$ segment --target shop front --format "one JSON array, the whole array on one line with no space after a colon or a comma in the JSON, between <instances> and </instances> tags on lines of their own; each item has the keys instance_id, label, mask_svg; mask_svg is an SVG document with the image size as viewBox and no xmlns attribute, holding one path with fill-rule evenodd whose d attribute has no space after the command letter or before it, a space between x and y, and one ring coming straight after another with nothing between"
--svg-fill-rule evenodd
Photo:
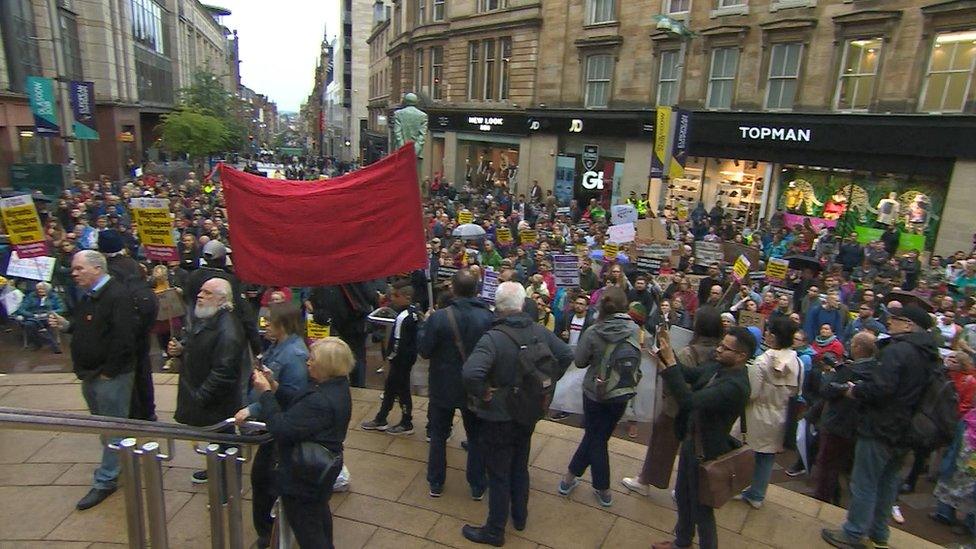
<instances>
[{"instance_id":1,"label":"shop front","mask_svg":"<svg viewBox=\"0 0 976 549\"><path fill-rule=\"evenodd\" d=\"M430 110L428 124L431 133L422 168L423 176L432 179L438 175L460 187L466 184L476 186L502 185L514 193L519 183L519 166L522 141L526 131L525 117L522 113L491 111Z\"/></svg>"},{"instance_id":2,"label":"shop front","mask_svg":"<svg viewBox=\"0 0 976 549\"><path fill-rule=\"evenodd\" d=\"M697 156L687 159L684 176L669 180L666 188L665 211L682 220L686 219L700 201L706 210L710 210L716 205L721 206L727 215L748 225L754 225L764 214L764 201L769 188L769 182L772 163L736 158L715 158Z\"/></svg>"},{"instance_id":3,"label":"shop front","mask_svg":"<svg viewBox=\"0 0 976 549\"><path fill-rule=\"evenodd\" d=\"M753 223L780 210L787 225L810 223L815 227L836 226L841 235L856 232L864 242L875 239L885 227L894 226L900 231L902 249L936 249L942 223L947 222L946 203L954 185L972 185L952 178L955 165L976 159L976 146L973 139L976 123L971 117L892 115L823 115L697 112L693 115L690 154L704 160L701 168L689 160L688 178L694 178L700 168L700 195L708 205L709 196L721 201L727 209L745 208L746 219ZM674 179L671 192L676 195L695 185Z\"/></svg>"}]
</instances>

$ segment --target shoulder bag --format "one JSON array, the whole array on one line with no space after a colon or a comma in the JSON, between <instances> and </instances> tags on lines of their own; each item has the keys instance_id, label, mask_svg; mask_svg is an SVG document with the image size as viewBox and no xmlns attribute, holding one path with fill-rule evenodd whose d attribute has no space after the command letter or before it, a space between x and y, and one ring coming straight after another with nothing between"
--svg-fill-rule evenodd
<instances>
[{"instance_id":1,"label":"shoulder bag","mask_svg":"<svg viewBox=\"0 0 976 549\"><path fill-rule=\"evenodd\" d=\"M318 442L310 441L304 441L295 445L291 457L291 472L295 481L305 484L322 487L330 470L341 461L342 454L334 452Z\"/></svg>"},{"instance_id":2,"label":"shoulder bag","mask_svg":"<svg viewBox=\"0 0 976 549\"><path fill-rule=\"evenodd\" d=\"M700 504L717 509L751 484L755 466L755 452L745 444L712 460L705 461L701 435L701 421L700 414L696 411L693 424L695 452L698 459L698 468L699 500ZM714 375L705 387L711 385L715 379Z\"/></svg>"}]
</instances>

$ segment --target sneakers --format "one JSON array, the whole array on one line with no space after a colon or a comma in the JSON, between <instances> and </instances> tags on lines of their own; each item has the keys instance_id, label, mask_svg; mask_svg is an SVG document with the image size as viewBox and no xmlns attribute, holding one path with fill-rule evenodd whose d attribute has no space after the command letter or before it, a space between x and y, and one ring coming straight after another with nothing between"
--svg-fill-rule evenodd
<instances>
[{"instance_id":1,"label":"sneakers","mask_svg":"<svg viewBox=\"0 0 976 549\"><path fill-rule=\"evenodd\" d=\"M890 549L889 542L885 541L880 541L870 540L868 547L875 549Z\"/></svg>"},{"instance_id":2,"label":"sneakers","mask_svg":"<svg viewBox=\"0 0 976 549\"><path fill-rule=\"evenodd\" d=\"M905 523L905 519L898 505L893 505L891 512L892 518L894 522L900 525Z\"/></svg>"},{"instance_id":3,"label":"sneakers","mask_svg":"<svg viewBox=\"0 0 976 549\"><path fill-rule=\"evenodd\" d=\"M407 424L401 423L387 429L386 428L386 433L392 435L409 435L414 433L414 428L412 424Z\"/></svg>"},{"instance_id":4,"label":"sneakers","mask_svg":"<svg viewBox=\"0 0 976 549\"><path fill-rule=\"evenodd\" d=\"M433 498L438 498L442 496L443 492L443 485L431 485L429 489L429 496Z\"/></svg>"},{"instance_id":5,"label":"sneakers","mask_svg":"<svg viewBox=\"0 0 976 549\"><path fill-rule=\"evenodd\" d=\"M611 491L609 489L603 490L594 489L594 493L598 502L602 507L606 508L611 507L613 502L612 497Z\"/></svg>"},{"instance_id":6,"label":"sneakers","mask_svg":"<svg viewBox=\"0 0 976 549\"><path fill-rule=\"evenodd\" d=\"M637 493L644 496L649 496L649 487L646 485L640 483L637 478L624 477L620 482L629 490Z\"/></svg>"},{"instance_id":7,"label":"sneakers","mask_svg":"<svg viewBox=\"0 0 976 549\"><path fill-rule=\"evenodd\" d=\"M361 429L368 431L388 431L388 422L385 420L381 421L375 420L365 421L361 423Z\"/></svg>"},{"instance_id":8,"label":"sneakers","mask_svg":"<svg viewBox=\"0 0 976 549\"><path fill-rule=\"evenodd\" d=\"M744 494L740 493L736 495L731 499L738 501L742 501L748 504L753 508L757 510L761 508L763 504L762 502L754 500L747 498Z\"/></svg>"},{"instance_id":9,"label":"sneakers","mask_svg":"<svg viewBox=\"0 0 976 549\"><path fill-rule=\"evenodd\" d=\"M797 477L806 474L807 472L806 468L801 465L801 466L788 468L785 472L786 475L790 477Z\"/></svg>"},{"instance_id":10,"label":"sneakers","mask_svg":"<svg viewBox=\"0 0 976 549\"><path fill-rule=\"evenodd\" d=\"M558 488L559 495L568 496L581 482L578 477L574 477L570 483L566 483L564 480L560 480Z\"/></svg>"},{"instance_id":11,"label":"sneakers","mask_svg":"<svg viewBox=\"0 0 976 549\"><path fill-rule=\"evenodd\" d=\"M867 549L866 544L862 540L850 538L842 529L822 529L821 536L824 541L833 546L842 549Z\"/></svg>"},{"instance_id":12,"label":"sneakers","mask_svg":"<svg viewBox=\"0 0 976 549\"><path fill-rule=\"evenodd\" d=\"M203 484L208 482L208 474L206 470L199 470L192 473L191 478L191 482L195 484Z\"/></svg>"}]
</instances>

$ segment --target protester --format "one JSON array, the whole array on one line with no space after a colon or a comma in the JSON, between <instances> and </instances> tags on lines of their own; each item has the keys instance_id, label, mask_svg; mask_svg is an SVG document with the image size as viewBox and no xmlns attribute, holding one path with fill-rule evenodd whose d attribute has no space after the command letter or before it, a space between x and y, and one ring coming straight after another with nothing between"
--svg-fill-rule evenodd
<instances>
[{"instance_id":1,"label":"protester","mask_svg":"<svg viewBox=\"0 0 976 549\"><path fill-rule=\"evenodd\" d=\"M61 315L65 314L65 308L59 296L52 292L51 284L43 281L36 284L34 292L27 295L13 314L14 319L24 331L25 345L35 350L47 345L56 354L62 354L59 331L55 325L49 321L51 314Z\"/></svg>"}]
</instances>

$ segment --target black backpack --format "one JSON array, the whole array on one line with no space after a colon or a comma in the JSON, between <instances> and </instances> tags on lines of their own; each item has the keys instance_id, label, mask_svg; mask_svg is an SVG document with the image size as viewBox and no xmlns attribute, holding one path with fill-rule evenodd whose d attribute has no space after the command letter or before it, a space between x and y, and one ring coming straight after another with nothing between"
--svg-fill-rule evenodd
<instances>
[{"instance_id":1,"label":"black backpack","mask_svg":"<svg viewBox=\"0 0 976 549\"><path fill-rule=\"evenodd\" d=\"M557 371L557 362L547 343L533 332L534 326L531 326L522 333L506 326L500 326L494 329L511 339L519 348L514 380L511 385L500 387L497 395L505 399L505 408L512 420L524 426L531 427L545 416L555 390L555 375Z\"/></svg>"},{"instance_id":2,"label":"black backpack","mask_svg":"<svg viewBox=\"0 0 976 549\"><path fill-rule=\"evenodd\" d=\"M615 343L608 343L595 372L591 378L594 385L592 389L600 402L626 402L636 394L638 384L642 376L640 368L642 358L641 353L641 343L637 337L632 336Z\"/></svg>"},{"instance_id":3,"label":"black backpack","mask_svg":"<svg viewBox=\"0 0 976 549\"><path fill-rule=\"evenodd\" d=\"M909 447L935 449L948 445L954 439L958 422L958 408L959 398L953 382L946 374L943 369L939 369L933 372L912 417L907 435Z\"/></svg>"},{"instance_id":4,"label":"black backpack","mask_svg":"<svg viewBox=\"0 0 976 549\"><path fill-rule=\"evenodd\" d=\"M158 312L158 301L155 293L146 281L140 277L136 276L130 276L120 281L132 301L136 320L136 335L146 335L153 324L157 320Z\"/></svg>"}]
</instances>

